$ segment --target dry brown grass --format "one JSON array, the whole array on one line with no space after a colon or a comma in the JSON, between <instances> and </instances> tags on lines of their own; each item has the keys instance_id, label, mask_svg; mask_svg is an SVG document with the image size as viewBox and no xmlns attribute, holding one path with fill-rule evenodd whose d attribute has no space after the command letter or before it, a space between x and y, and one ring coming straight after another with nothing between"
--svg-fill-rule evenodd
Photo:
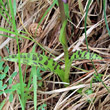
<instances>
[{"instance_id":1,"label":"dry brown grass","mask_svg":"<svg viewBox=\"0 0 110 110\"><path fill-rule=\"evenodd\" d=\"M110 110L110 95L106 89L101 82L96 82L92 84L93 93L88 95L84 92L90 88L90 82L95 72L92 65L89 61L84 60L80 61L73 62L72 66L73 65L79 68L83 68L89 72L80 72L82 71L71 66L71 70L70 79L71 83L69 87L64 87L57 76L51 73L42 73L42 78L41 82L43 82L43 86L40 88L38 88L38 107L44 103L48 105L44 110ZM41 25L41 32L37 35L33 34L35 27L31 27L34 22L34 24L38 23L47 9L52 3L52 0L17 0L17 15L16 19L17 27L19 31L23 30L27 30L37 42L41 43L43 47L56 56L55 60L63 59L63 50L62 46L59 42L59 35L61 26L61 22L59 10L57 6L51 9L44 19ZM110 56L110 38L107 31L104 20L104 15L103 11L102 0L94 0L91 4L88 15L87 24L87 32L89 47L90 50L95 52L99 54L104 58ZM87 2L84 0L78 0L76 3L76 0L68 0L70 15L72 21L68 21L67 30L67 36L69 48L70 56L75 50L79 49L86 49L85 37L84 30L84 24L85 10ZM12 55L13 54L17 54L17 45L16 40L8 38L4 40L4 37L0 36L0 55L3 57L8 56L8 52L6 50L5 45L7 44ZM110 60L105 60L104 63L98 62L100 63L95 63L98 73L103 74L102 79L107 86L110 87L110 72L109 68L110 64L109 65ZM20 110L20 105L19 100L17 94L15 94L13 102L11 104L8 100L8 96L6 97L7 101L4 106L3 110ZM22 39L20 42L20 52L31 52L34 42L30 41L27 39ZM18 64L9 62L7 63L10 67L9 75L14 71L18 71ZM33 100L28 100L26 104L26 110L33 110ZM107 16L108 24L110 21L110 10L109 3L106 3ZM1 21L1 27L8 27L3 18ZM42 49L38 46L35 52L42 52ZM21 66L24 75L26 66L23 65ZM83 87L82 94L78 93L77 90ZM30 67L27 71L27 82L29 77ZM15 79L19 82L19 76L17 75ZM0 96L0 100L4 100L4 97ZM45 52L46 56L48 54ZM64 65L61 66L64 68ZM80 4L80 9L79 7ZM28 36L30 35L25 35Z\"/></svg>"}]
</instances>

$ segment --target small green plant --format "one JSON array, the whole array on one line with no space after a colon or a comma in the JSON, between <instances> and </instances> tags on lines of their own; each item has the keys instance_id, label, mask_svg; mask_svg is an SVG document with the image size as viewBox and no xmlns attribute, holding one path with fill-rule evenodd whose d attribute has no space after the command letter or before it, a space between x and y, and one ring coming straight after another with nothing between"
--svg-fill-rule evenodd
<instances>
[{"instance_id":1,"label":"small green plant","mask_svg":"<svg viewBox=\"0 0 110 110\"><path fill-rule=\"evenodd\" d=\"M88 89L84 91L84 92L84 94L89 95L94 93L95 92L91 89L93 88L88 88ZM83 96L84 96L83 94L82 90L83 91L84 88L80 88L77 92ZM92 103L90 102L96 99L90 98L92 99L88 98L87 101L87 102Z\"/></svg>"},{"instance_id":2,"label":"small green plant","mask_svg":"<svg viewBox=\"0 0 110 110\"><path fill-rule=\"evenodd\" d=\"M93 76L94 76L93 80L92 78L93 82L101 82L101 80L100 80L103 75L104 74L97 74L99 75L94 74Z\"/></svg>"},{"instance_id":3,"label":"small green plant","mask_svg":"<svg viewBox=\"0 0 110 110\"><path fill-rule=\"evenodd\" d=\"M47 110L44 108L48 105L45 104L43 104L39 106L38 109L39 110Z\"/></svg>"},{"instance_id":4,"label":"small green plant","mask_svg":"<svg viewBox=\"0 0 110 110\"><path fill-rule=\"evenodd\" d=\"M94 77L92 78L90 84L90 88L89 88L86 90L84 92L86 95L89 95L95 92L93 90L92 87L92 83L101 82L101 80L100 80L103 75L104 74L97 74L99 75L93 74ZM77 92L82 95L83 95L83 91L82 93L83 90L85 88L80 88ZM93 102L94 100L95 102L95 97L94 99L92 98L90 99L87 99L87 100L90 104L92 99Z\"/></svg>"},{"instance_id":5,"label":"small green plant","mask_svg":"<svg viewBox=\"0 0 110 110\"><path fill-rule=\"evenodd\" d=\"M49 72L54 72L56 74L60 77L62 81L66 82L67 80L66 81L64 77L65 73L64 71L59 64L57 62L50 58L45 55L40 54L36 53L21 53L20 56L20 61L22 64L26 64L32 66L38 66L44 68L46 70L51 71ZM90 57L93 59L102 59L100 56L94 53L90 53L85 51L79 51L81 50L77 51L72 55L69 63L71 64L73 60L77 60L90 59ZM4 58L4 60L15 62L18 62L18 54L16 55L11 55L7 57Z\"/></svg>"},{"instance_id":6,"label":"small green plant","mask_svg":"<svg viewBox=\"0 0 110 110\"><path fill-rule=\"evenodd\" d=\"M13 72L10 77L9 75L8 77L7 73L9 69L9 66L5 66L4 68L4 61L1 60L1 56L0 59L0 95L5 94L10 94L9 97L9 101L12 102L13 98L13 91L15 91L15 89L13 90L12 88L14 87L8 88L12 83L13 78L17 75L17 72ZM9 80L5 83L4 82L4 81L7 76ZM4 102L3 101L3 103L4 103Z\"/></svg>"}]
</instances>

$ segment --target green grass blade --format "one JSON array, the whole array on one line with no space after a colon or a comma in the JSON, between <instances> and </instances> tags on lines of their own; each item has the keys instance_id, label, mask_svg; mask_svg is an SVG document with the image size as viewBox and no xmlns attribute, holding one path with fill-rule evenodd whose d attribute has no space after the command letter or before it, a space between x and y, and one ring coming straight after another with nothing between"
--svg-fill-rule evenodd
<instances>
[{"instance_id":1,"label":"green grass blade","mask_svg":"<svg viewBox=\"0 0 110 110\"><path fill-rule=\"evenodd\" d=\"M36 106L37 108L37 76L36 67L34 66L32 66L32 71L33 77L33 81L34 93L34 110L37 110Z\"/></svg>"},{"instance_id":2,"label":"green grass blade","mask_svg":"<svg viewBox=\"0 0 110 110\"><path fill-rule=\"evenodd\" d=\"M13 0L13 6L14 16L16 16L16 0Z\"/></svg>"},{"instance_id":3,"label":"green grass blade","mask_svg":"<svg viewBox=\"0 0 110 110\"><path fill-rule=\"evenodd\" d=\"M64 9L66 17L70 20L71 20L69 13L69 7L67 3L64 3Z\"/></svg>"},{"instance_id":4,"label":"green grass blade","mask_svg":"<svg viewBox=\"0 0 110 110\"><path fill-rule=\"evenodd\" d=\"M4 14L2 10L0 10L1 17L2 15L4 19L8 22L10 26L12 25L10 21L5 17L7 16L4 16L5 11L4 10Z\"/></svg>"},{"instance_id":5,"label":"green grass blade","mask_svg":"<svg viewBox=\"0 0 110 110\"><path fill-rule=\"evenodd\" d=\"M107 21L106 12L106 8L105 4L106 6L106 1L104 0L103 1L104 12L104 16L106 27L108 31L109 36L110 36L110 32L109 27Z\"/></svg>"},{"instance_id":6,"label":"green grass blade","mask_svg":"<svg viewBox=\"0 0 110 110\"><path fill-rule=\"evenodd\" d=\"M21 92L21 99L23 104L23 108L22 109L26 108L25 107L25 103L24 92L24 85L22 73L20 59L20 52L19 47L18 36L17 38L18 32L16 26L15 19L14 12L12 4L12 2L13 1L9 0L9 6L11 14L12 20L12 22L13 28L16 34L16 39L18 47L18 57L19 71L20 82Z\"/></svg>"},{"instance_id":7,"label":"green grass blade","mask_svg":"<svg viewBox=\"0 0 110 110\"><path fill-rule=\"evenodd\" d=\"M88 47L87 35L86 31L86 27L87 17L89 6L91 2L91 0L89 0L88 4L87 5L85 18L85 36L87 48L87 49L90 54L90 51ZM92 63L94 69L97 75L104 86L108 91L110 94L110 91L106 85L105 84L100 77L98 73L92 60L93 59L90 59Z\"/></svg>"},{"instance_id":8,"label":"green grass blade","mask_svg":"<svg viewBox=\"0 0 110 110\"><path fill-rule=\"evenodd\" d=\"M37 28L38 30L39 26L43 20L50 10L51 8L52 10L52 8L56 3L57 5L57 0L54 0L50 7L48 8L42 17L39 23L38 24L35 34L37 33Z\"/></svg>"},{"instance_id":9,"label":"green grass blade","mask_svg":"<svg viewBox=\"0 0 110 110\"><path fill-rule=\"evenodd\" d=\"M10 31L4 28L0 27L0 31L1 31L12 34L16 35L17 33Z\"/></svg>"},{"instance_id":10,"label":"green grass blade","mask_svg":"<svg viewBox=\"0 0 110 110\"><path fill-rule=\"evenodd\" d=\"M3 34L0 34L1 36L8 37L13 39L17 39L14 37Z\"/></svg>"},{"instance_id":11,"label":"green grass blade","mask_svg":"<svg viewBox=\"0 0 110 110\"><path fill-rule=\"evenodd\" d=\"M9 14L8 9L7 11L2 0L0 0L0 3L1 7L0 11L1 13L3 9L5 13L9 19L12 24L12 20ZM7 2L7 4L8 4L8 3Z\"/></svg>"}]
</instances>

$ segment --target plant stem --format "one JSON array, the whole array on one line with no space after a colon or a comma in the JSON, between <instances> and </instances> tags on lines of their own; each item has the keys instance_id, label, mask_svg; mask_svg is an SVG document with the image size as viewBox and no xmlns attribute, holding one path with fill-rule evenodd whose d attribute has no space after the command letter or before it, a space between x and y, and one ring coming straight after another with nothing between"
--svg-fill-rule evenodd
<instances>
[{"instance_id":1,"label":"plant stem","mask_svg":"<svg viewBox=\"0 0 110 110\"><path fill-rule=\"evenodd\" d=\"M65 12L63 2L62 0L58 0L59 6L61 17L61 21L63 26L64 25L63 33L60 37L61 38L59 38L64 50L64 54L65 64L65 70L64 81L69 82L69 78L70 66L72 65L69 65L69 59L68 48L66 36L66 24L64 24L65 22L66 21L67 21L65 14Z\"/></svg>"}]
</instances>

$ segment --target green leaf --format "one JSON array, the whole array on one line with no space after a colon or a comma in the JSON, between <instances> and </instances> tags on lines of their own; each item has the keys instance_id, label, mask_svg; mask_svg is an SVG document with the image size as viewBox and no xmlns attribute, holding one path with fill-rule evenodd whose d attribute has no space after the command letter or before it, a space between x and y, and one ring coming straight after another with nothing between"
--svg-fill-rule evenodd
<instances>
[{"instance_id":1,"label":"green leaf","mask_svg":"<svg viewBox=\"0 0 110 110\"><path fill-rule=\"evenodd\" d=\"M12 84L13 79L11 77L9 80L9 85Z\"/></svg>"},{"instance_id":2,"label":"green leaf","mask_svg":"<svg viewBox=\"0 0 110 110\"><path fill-rule=\"evenodd\" d=\"M6 66L4 69L4 73L6 74L8 72L9 68L9 66Z\"/></svg>"},{"instance_id":3,"label":"green leaf","mask_svg":"<svg viewBox=\"0 0 110 110\"><path fill-rule=\"evenodd\" d=\"M0 82L0 90L1 88L3 83L2 82L1 80Z\"/></svg>"},{"instance_id":4,"label":"green leaf","mask_svg":"<svg viewBox=\"0 0 110 110\"><path fill-rule=\"evenodd\" d=\"M6 99L2 100L2 102L0 104L0 110L2 110L3 106L5 105Z\"/></svg>"},{"instance_id":5,"label":"green leaf","mask_svg":"<svg viewBox=\"0 0 110 110\"><path fill-rule=\"evenodd\" d=\"M89 95L93 93L93 90L91 89L89 89L84 92L88 95Z\"/></svg>"},{"instance_id":6,"label":"green leaf","mask_svg":"<svg viewBox=\"0 0 110 110\"><path fill-rule=\"evenodd\" d=\"M37 84L39 85L37 86L42 87L42 84L44 83L41 82Z\"/></svg>"},{"instance_id":7,"label":"green leaf","mask_svg":"<svg viewBox=\"0 0 110 110\"><path fill-rule=\"evenodd\" d=\"M15 37L9 36L4 34L0 34L2 36L11 38L15 39Z\"/></svg>"},{"instance_id":8,"label":"green leaf","mask_svg":"<svg viewBox=\"0 0 110 110\"><path fill-rule=\"evenodd\" d=\"M93 82L95 82L102 81L100 80L103 75L104 74L99 74L98 72L98 75L94 74Z\"/></svg>"},{"instance_id":9,"label":"green leaf","mask_svg":"<svg viewBox=\"0 0 110 110\"><path fill-rule=\"evenodd\" d=\"M0 91L0 97L3 93L3 91Z\"/></svg>"},{"instance_id":10,"label":"green leaf","mask_svg":"<svg viewBox=\"0 0 110 110\"><path fill-rule=\"evenodd\" d=\"M5 48L6 47L8 54L10 54L10 51L8 46L6 44Z\"/></svg>"},{"instance_id":11,"label":"green leaf","mask_svg":"<svg viewBox=\"0 0 110 110\"><path fill-rule=\"evenodd\" d=\"M13 94L11 93L9 97L9 101L12 102L13 100Z\"/></svg>"},{"instance_id":12,"label":"green leaf","mask_svg":"<svg viewBox=\"0 0 110 110\"><path fill-rule=\"evenodd\" d=\"M69 7L67 3L65 4L64 2L64 8L66 17L70 20L71 20L70 16L69 15Z\"/></svg>"},{"instance_id":13,"label":"green leaf","mask_svg":"<svg viewBox=\"0 0 110 110\"><path fill-rule=\"evenodd\" d=\"M13 1L13 6L14 16L16 16L16 0Z\"/></svg>"},{"instance_id":14,"label":"green leaf","mask_svg":"<svg viewBox=\"0 0 110 110\"><path fill-rule=\"evenodd\" d=\"M82 94L82 92L83 88L80 88L80 89L76 91L80 94Z\"/></svg>"},{"instance_id":15,"label":"green leaf","mask_svg":"<svg viewBox=\"0 0 110 110\"><path fill-rule=\"evenodd\" d=\"M11 89L7 89L3 91L6 93L10 93L14 91Z\"/></svg>"},{"instance_id":16,"label":"green leaf","mask_svg":"<svg viewBox=\"0 0 110 110\"><path fill-rule=\"evenodd\" d=\"M13 72L11 75L12 79L13 78L17 75L17 72Z\"/></svg>"},{"instance_id":17,"label":"green leaf","mask_svg":"<svg viewBox=\"0 0 110 110\"><path fill-rule=\"evenodd\" d=\"M12 34L16 35L16 33L11 31L4 28L0 27L0 31L1 31Z\"/></svg>"},{"instance_id":18,"label":"green leaf","mask_svg":"<svg viewBox=\"0 0 110 110\"><path fill-rule=\"evenodd\" d=\"M62 27L60 31L59 41L60 41L62 45L63 45L67 44L66 43L64 35L64 31L67 23L67 20L65 20L62 25ZM65 47L66 46L64 46L64 47Z\"/></svg>"},{"instance_id":19,"label":"green leaf","mask_svg":"<svg viewBox=\"0 0 110 110\"><path fill-rule=\"evenodd\" d=\"M45 110L45 107L48 105L45 104L43 104L39 106L38 109L39 110Z\"/></svg>"},{"instance_id":20,"label":"green leaf","mask_svg":"<svg viewBox=\"0 0 110 110\"><path fill-rule=\"evenodd\" d=\"M0 74L0 80L3 80L6 76L6 74Z\"/></svg>"},{"instance_id":21,"label":"green leaf","mask_svg":"<svg viewBox=\"0 0 110 110\"><path fill-rule=\"evenodd\" d=\"M17 72L13 72L10 77L9 80L9 85L12 84L13 79L17 74Z\"/></svg>"},{"instance_id":22,"label":"green leaf","mask_svg":"<svg viewBox=\"0 0 110 110\"><path fill-rule=\"evenodd\" d=\"M36 95L37 91L37 76L36 71L37 73L36 68L35 66L32 66L32 70L31 71L33 74L33 80L34 92L34 109L36 110L37 102L37 93Z\"/></svg>"},{"instance_id":23,"label":"green leaf","mask_svg":"<svg viewBox=\"0 0 110 110\"><path fill-rule=\"evenodd\" d=\"M71 57L71 61L76 60L80 60L89 59L87 60L94 59L95 60L96 59L100 59L101 60L103 58L98 55L94 53L90 53L86 51L83 51L79 50L74 53L73 54Z\"/></svg>"},{"instance_id":24,"label":"green leaf","mask_svg":"<svg viewBox=\"0 0 110 110\"><path fill-rule=\"evenodd\" d=\"M0 90L3 90L7 88L7 85L5 83L1 88L0 86Z\"/></svg>"},{"instance_id":25,"label":"green leaf","mask_svg":"<svg viewBox=\"0 0 110 110\"><path fill-rule=\"evenodd\" d=\"M25 64L32 66L39 66L41 69L41 67L51 72L53 72L57 74L58 74L62 81L64 81L64 77L63 79L64 75L64 70L62 69L61 68L59 64L52 59L46 56L47 55L43 55L36 53L21 53L20 56L20 63ZM4 60L6 60L14 62L18 62L18 54L16 55L11 55L9 56L4 58Z\"/></svg>"},{"instance_id":26,"label":"green leaf","mask_svg":"<svg viewBox=\"0 0 110 110\"><path fill-rule=\"evenodd\" d=\"M42 80L41 73L40 72L41 68L37 68L37 73L36 71L37 75L37 80ZM40 88L42 86L42 82L41 82L37 84Z\"/></svg>"},{"instance_id":27,"label":"green leaf","mask_svg":"<svg viewBox=\"0 0 110 110\"><path fill-rule=\"evenodd\" d=\"M1 71L5 68L3 66L4 62L5 61L0 61L0 71Z\"/></svg>"},{"instance_id":28,"label":"green leaf","mask_svg":"<svg viewBox=\"0 0 110 110\"><path fill-rule=\"evenodd\" d=\"M13 84L11 90L13 91L17 90L18 93L21 94L20 87L20 83L18 83L14 85Z\"/></svg>"}]
</instances>

